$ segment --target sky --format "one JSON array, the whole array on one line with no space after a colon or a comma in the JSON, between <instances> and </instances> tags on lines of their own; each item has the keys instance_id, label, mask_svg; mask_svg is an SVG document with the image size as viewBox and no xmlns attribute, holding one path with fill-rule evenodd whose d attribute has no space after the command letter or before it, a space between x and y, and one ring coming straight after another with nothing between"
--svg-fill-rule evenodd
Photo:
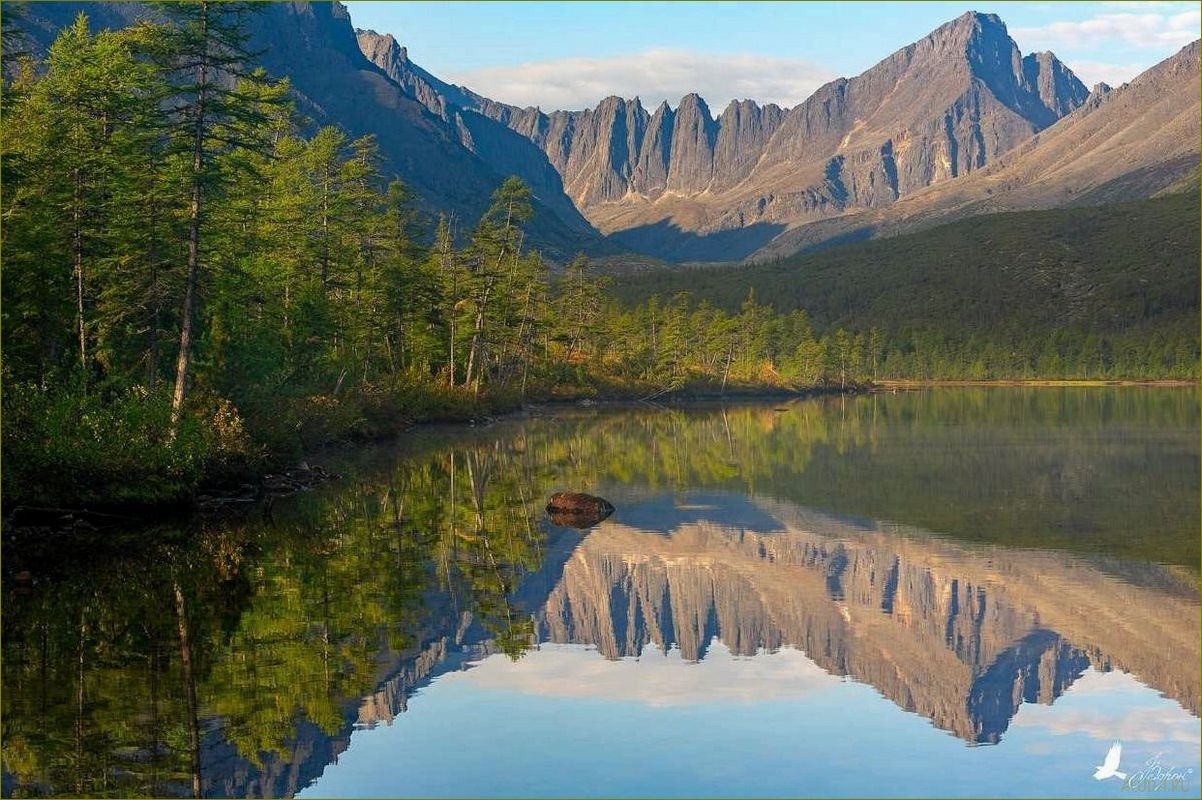
<instances>
[{"instance_id":1,"label":"sky","mask_svg":"<svg viewBox=\"0 0 1202 800\"><path fill-rule=\"evenodd\" d=\"M1198 796L1200 721L1186 710L1125 673L1087 671L1051 706L1023 703L998 746L973 747L879 695L871 686L829 675L795 648L738 658L715 639L706 657L696 664L648 647L641 657L609 661L585 646L544 644L515 661L496 653L466 670L443 674L408 699L407 709L390 724L353 731L349 748L297 797L514 796L812 796L1149 797L1124 790L1118 779L1099 784L1091 775L1117 736L1123 741L1122 768L1137 770L1151 758L1188 775L1189 795Z\"/></svg>"},{"instance_id":2,"label":"sky","mask_svg":"<svg viewBox=\"0 0 1202 800\"><path fill-rule=\"evenodd\" d=\"M354 0L347 2L355 26L392 34L409 49L411 59L440 78L506 103L552 110L590 107L609 94L640 98L649 108L666 99L673 107L684 94L698 91L716 114L733 98L794 106L831 78L856 75L895 51L968 10L996 13L1004 20L1022 53L1051 49L1089 86L1102 81L1118 86L1200 36L1200 11L1197 2L1003 2L981 5L958 2L682 2L385 2Z\"/></svg>"}]
</instances>

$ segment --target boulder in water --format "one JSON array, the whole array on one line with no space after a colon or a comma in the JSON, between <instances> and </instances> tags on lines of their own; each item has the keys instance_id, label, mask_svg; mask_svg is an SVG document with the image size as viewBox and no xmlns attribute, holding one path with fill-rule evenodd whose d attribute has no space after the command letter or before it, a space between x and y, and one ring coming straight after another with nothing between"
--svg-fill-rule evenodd
<instances>
[{"instance_id":1,"label":"boulder in water","mask_svg":"<svg viewBox=\"0 0 1202 800\"><path fill-rule=\"evenodd\" d=\"M552 522L557 525L578 528L590 528L608 517L614 512L614 506L603 498L576 492L558 492L551 497L546 508Z\"/></svg>"}]
</instances>

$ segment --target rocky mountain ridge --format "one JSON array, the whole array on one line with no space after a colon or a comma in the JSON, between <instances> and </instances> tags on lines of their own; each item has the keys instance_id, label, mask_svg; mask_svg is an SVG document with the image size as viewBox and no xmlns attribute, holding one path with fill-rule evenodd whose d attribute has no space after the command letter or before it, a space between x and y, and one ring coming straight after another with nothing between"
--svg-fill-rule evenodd
<instances>
[{"instance_id":1,"label":"rocky mountain ridge","mask_svg":"<svg viewBox=\"0 0 1202 800\"><path fill-rule=\"evenodd\" d=\"M857 77L834 80L792 109L734 100L715 118L702 97L687 94L674 109L663 103L651 113L639 101L610 96L591 109L545 113L536 108L516 108L439 81L414 64L391 37L360 30L359 41L369 58L434 112L454 105L494 119L536 144L562 178L564 191L595 226L631 248L670 259L742 257L789 226L858 209L881 208L926 187L977 171L1086 102L1090 91L1050 52L1022 55L998 16L970 12L944 25L920 41L903 48Z\"/></svg>"},{"instance_id":2,"label":"rocky mountain ridge","mask_svg":"<svg viewBox=\"0 0 1202 800\"><path fill-rule=\"evenodd\" d=\"M518 175L533 188L537 210L527 239L555 262L580 251L637 262L646 255L672 262L766 260L817 246L888 236L958 217L994 211L1141 199L1188 181L1199 170L1197 45L1114 91L1102 84L1090 91L1050 52L1022 54L996 15L968 12L894 53L856 77L833 80L790 109L738 99L716 114L696 93L650 110L637 98L608 97L591 109L546 112L502 103L444 81L418 66L393 36L354 28L348 11L338 2L275 2L259 4L249 20L251 43L270 73L291 79L300 109L315 125L336 124L354 136L375 135L388 173L412 186L428 214L450 213L461 230L469 229L504 176ZM142 3L45 2L32 5L23 26L42 48L82 10L97 28L125 26L154 12Z\"/></svg>"},{"instance_id":3,"label":"rocky mountain ridge","mask_svg":"<svg viewBox=\"0 0 1202 800\"><path fill-rule=\"evenodd\" d=\"M851 214L787 231L754 255L752 260L768 260L837 241L855 241L892 236L971 216L1007 211L1093 205L1153 197L1198 185L1201 102L1200 85L1200 44L1197 40L1120 87L1097 86L1078 109L971 176L924 189L890 207Z\"/></svg>"}]
</instances>

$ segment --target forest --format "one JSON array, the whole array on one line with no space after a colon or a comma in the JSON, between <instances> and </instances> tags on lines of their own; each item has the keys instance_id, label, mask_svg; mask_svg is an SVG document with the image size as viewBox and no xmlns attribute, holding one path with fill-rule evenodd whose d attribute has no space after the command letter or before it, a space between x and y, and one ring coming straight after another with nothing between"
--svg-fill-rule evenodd
<instances>
[{"instance_id":1,"label":"forest","mask_svg":"<svg viewBox=\"0 0 1202 800\"><path fill-rule=\"evenodd\" d=\"M18 15L5 12L2 147L3 329L3 494L14 505L183 503L204 480L254 475L329 442L384 436L421 420L470 420L535 401L859 388L881 378L1176 377L1197 376L1196 294L1191 334L1092 336L1054 329L1026 330L1018 343L972 330L908 330L868 315L815 318L776 282L757 294L755 283L734 275L719 301L674 290L617 297L628 277L608 275L584 256L553 266L523 240L533 207L530 189L513 177L498 185L486 214L474 221L438 214L389 176L371 138L352 139L335 127L316 128L299 113L287 83L257 68L241 24L255 4L197 3L158 5L158 20L118 31L92 31L83 13L40 58L24 47Z\"/></svg>"},{"instance_id":2,"label":"forest","mask_svg":"<svg viewBox=\"0 0 1202 800\"><path fill-rule=\"evenodd\" d=\"M729 310L737 309L750 292L773 301L778 312L805 310L819 330L837 327L863 331L875 326L885 331L888 347L877 368L883 377L930 379L1086 379L1197 378L1199 355L1199 194L1195 184L1181 193L1129 203L983 215L918 232L814 251L766 263L639 272L615 284L615 295L630 304L687 290L693 298Z\"/></svg>"},{"instance_id":3,"label":"forest","mask_svg":"<svg viewBox=\"0 0 1202 800\"><path fill-rule=\"evenodd\" d=\"M27 55L6 66L3 137L4 331L5 497L28 502L158 502L185 497L205 475L288 459L331 440L388 434L415 420L467 418L516 406L526 399L603 396L656 397L682 390L793 389L829 381L848 386L867 377L869 347L880 345L869 333L813 331L804 314L778 315L751 300L735 315L675 299L620 309L609 297L606 279L582 256L556 271L522 240L532 207L530 190L515 178L503 182L481 220L429 215L401 183L387 180L371 138L352 140L335 128L312 129L296 112L287 85L254 68L239 21L254 8L200 3L162 5L167 22L93 33L84 15L58 36L43 63ZM21 49L16 27L7 27L7 55Z\"/></svg>"}]
</instances>

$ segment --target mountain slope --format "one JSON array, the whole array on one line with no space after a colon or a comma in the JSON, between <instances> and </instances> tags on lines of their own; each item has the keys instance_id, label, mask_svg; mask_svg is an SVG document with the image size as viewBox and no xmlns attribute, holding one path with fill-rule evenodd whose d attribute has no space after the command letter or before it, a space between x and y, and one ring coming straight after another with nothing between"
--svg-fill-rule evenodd
<instances>
[{"instance_id":1,"label":"mountain slope","mask_svg":"<svg viewBox=\"0 0 1202 800\"><path fill-rule=\"evenodd\" d=\"M1200 144L1199 42L1195 42L1117 89L1096 89L1083 106L978 173L921 191L886 209L835 219L785 232L755 255L753 260L768 260L820 245L894 235L969 216L1001 211L1095 204L1151 197L1167 190L1197 185Z\"/></svg>"},{"instance_id":2,"label":"mountain slope","mask_svg":"<svg viewBox=\"0 0 1202 800\"><path fill-rule=\"evenodd\" d=\"M998 17L970 12L889 57L858 77L832 81L791 111L747 101L733 102L715 119L702 97L687 94L674 109L663 104L651 114L636 100L608 97L593 109L547 113L493 102L462 88L427 80L416 67L397 64L395 54L360 36L366 53L399 82L407 81L393 72L409 72L409 82L421 82L428 109L455 104L496 120L536 143L562 177L565 190L591 223L633 249L673 260L722 260L745 256L791 225L859 209L884 207L927 186L975 172L1084 102L1089 92L1050 52L1022 56Z\"/></svg>"},{"instance_id":3,"label":"mountain slope","mask_svg":"<svg viewBox=\"0 0 1202 800\"><path fill-rule=\"evenodd\" d=\"M1167 332L1196 346L1199 305L1199 193L1195 192L1150 200L1099 207L1022 212L982 216L891 239L833 248L764 264L652 272L626 278L614 288L626 301L640 300L654 293L666 298L681 290L730 310L737 309L750 291L780 311L803 307L820 326L880 327L891 331L926 330L964 339L975 335L994 336L1013 344L1024 336L1066 329L1155 334Z\"/></svg>"},{"instance_id":4,"label":"mountain slope","mask_svg":"<svg viewBox=\"0 0 1202 800\"><path fill-rule=\"evenodd\" d=\"M319 125L336 125L354 136L375 135L387 174L396 174L417 193L428 213L447 212L455 215L461 226L470 226L484 210L492 192L509 174L519 174L530 182L535 193L536 214L528 235L532 243L559 257L568 257L579 249L603 253L613 251L565 199L556 179L537 180L539 163L528 169L521 168L522 151L510 158L486 157L464 145L463 134L455 121L433 114L415 97L362 54L347 10L338 2L273 2L256 4L256 13L246 15L251 47L270 74L291 80L300 111ZM139 3L47 2L30 4L23 26L35 44L45 49L60 29L82 12L88 14L94 28L119 28L153 15L153 10Z\"/></svg>"},{"instance_id":5,"label":"mountain slope","mask_svg":"<svg viewBox=\"0 0 1202 800\"><path fill-rule=\"evenodd\" d=\"M527 138L499 122L475 110L475 104L480 100L443 82L409 60L406 48L400 46L391 35L356 29L357 44L361 52L409 95L450 127L463 147L477 156L497 174L519 176L530 186L535 195L568 228L581 234L596 234L565 193L560 176L540 149ZM606 250L593 245L591 251Z\"/></svg>"},{"instance_id":6,"label":"mountain slope","mask_svg":"<svg viewBox=\"0 0 1202 800\"><path fill-rule=\"evenodd\" d=\"M550 112L507 105L442 81L415 64L392 36L354 29L346 9L337 2L271 2L251 16L252 43L270 73L291 78L301 110L317 124L336 124L354 135L376 135L388 174L396 174L414 188L428 213L452 212L463 229L471 225L502 178L515 173L533 188L537 205L528 240L557 260L581 250L600 257L635 251L671 261L769 260L821 246L897 235L976 214L1139 199L1187 184L1198 175L1199 109L1197 42L1120 89L1089 92L1052 53L1021 54L998 17L970 11L855 77L833 81L791 110L746 100L730 103L717 117L697 94L649 111L639 101L610 96L593 109ZM82 9L97 27L120 27L150 13L141 3L45 2L30 5L24 25L43 48Z\"/></svg>"}]
</instances>

